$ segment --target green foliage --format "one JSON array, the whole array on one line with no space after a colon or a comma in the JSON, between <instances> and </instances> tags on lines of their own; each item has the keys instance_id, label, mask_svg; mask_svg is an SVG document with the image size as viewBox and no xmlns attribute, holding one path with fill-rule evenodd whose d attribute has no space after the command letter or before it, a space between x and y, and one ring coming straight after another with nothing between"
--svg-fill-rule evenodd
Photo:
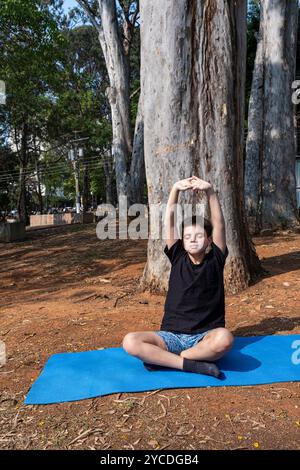
<instances>
[{"instance_id":1,"label":"green foliage","mask_svg":"<svg viewBox=\"0 0 300 470\"><path fill-rule=\"evenodd\" d=\"M101 111L110 112L106 107L104 92L108 84L108 80L104 61L102 57L99 53L99 45L97 35L92 26L81 26L72 30L65 31L64 35L66 42L66 46L64 50L63 67L63 85L52 108L52 112L49 118L49 134L54 137L63 134L71 134L75 130L80 131L81 135L89 137L89 144L91 147L100 146L111 137L111 132L108 132L107 119L101 119Z\"/></svg>"},{"instance_id":2,"label":"green foliage","mask_svg":"<svg viewBox=\"0 0 300 470\"><path fill-rule=\"evenodd\" d=\"M0 68L1 79L6 82L7 97L8 101L7 105L10 111L11 123L17 125L26 116L30 125L36 123L39 116L39 111L44 108L48 98L47 93L51 95L59 83L59 61L61 57L61 50L64 45L64 38L49 11L41 6L38 0L2 0L0 14L0 44L2 49Z\"/></svg>"},{"instance_id":3,"label":"green foliage","mask_svg":"<svg viewBox=\"0 0 300 470\"><path fill-rule=\"evenodd\" d=\"M112 132L109 103L105 95L105 90L109 84L105 63L95 28L87 23L76 26L76 20L85 18L80 10L75 8L69 17L65 16L62 9L63 0L1 0L0 17L0 80L5 80L7 96L6 105L0 105L0 207L16 208L19 190L19 169L21 165L25 168L25 179L28 208L36 208L40 199L39 186L46 195L45 199L49 205L74 198L75 192L73 171L68 160L68 151L74 138L88 138L84 142L84 160L89 162L91 190L98 199L105 199L105 180L102 156L111 146ZM140 53L139 34L135 33L130 57L131 69L131 122L134 129L138 103L140 83L139 78ZM121 36L123 17L118 8L118 18ZM134 2L126 1L122 2L125 7L130 9ZM36 177L38 173L40 177L39 185Z\"/></svg>"}]
</instances>

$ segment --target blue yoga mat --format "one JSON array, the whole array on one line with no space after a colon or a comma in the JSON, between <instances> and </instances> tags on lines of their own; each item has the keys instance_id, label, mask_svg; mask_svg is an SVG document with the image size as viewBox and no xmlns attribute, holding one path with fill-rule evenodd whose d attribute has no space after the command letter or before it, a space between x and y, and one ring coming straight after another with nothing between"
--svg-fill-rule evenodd
<instances>
[{"instance_id":1,"label":"blue yoga mat","mask_svg":"<svg viewBox=\"0 0 300 470\"><path fill-rule=\"evenodd\" d=\"M52 355L47 362L42 372L31 388L25 400L26 405L45 404L74 401L122 392L140 392L161 389L186 388L216 386L237 386L263 384L279 382L300 381L300 335L277 336L239 337L235 338L234 346L229 353L217 362L224 375L223 380L203 375L173 369L161 371L148 371L144 366L142 361L126 353L123 348L113 348L75 353L64 353Z\"/></svg>"}]
</instances>

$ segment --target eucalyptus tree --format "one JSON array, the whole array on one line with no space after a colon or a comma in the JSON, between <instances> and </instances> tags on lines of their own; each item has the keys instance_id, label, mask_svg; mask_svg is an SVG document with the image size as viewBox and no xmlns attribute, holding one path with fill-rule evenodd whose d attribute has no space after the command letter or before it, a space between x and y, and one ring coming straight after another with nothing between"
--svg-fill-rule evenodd
<instances>
[{"instance_id":1,"label":"eucalyptus tree","mask_svg":"<svg viewBox=\"0 0 300 470\"><path fill-rule=\"evenodd\" d=\"M166 204L170 189L175 181L194 175L211 182L219 195L225 218L229 256L226 263L225 280L227 288L234 292L246 287L254 277L260 273L260 264L248 232L245 215L243 193L244 102L246 58L246 0L235 2L208 0L202 2L183 0L178 1L170 0L141 2L141 90L143 103L145 160L149 205L158 206ZM148 243L148 256L141 285L158 291L167 286L169 263L163 252L165 239L150 239ZM187 191L181 195L181 203L192 202L192 194ZM195 202L204 202L199 198Z\"/></svg>"},{"instance_id":2,"label":"eucalyptus tree","mask_svg":"<svg viewBox=\"0 0 300 470\"><path fill-rule=\"evenodd\" d=\"M263 229L278 229L299 226L300 219L297 213L296 200L295 163L296 156L294 114L294 106L292 100L292 84L295 78L298 13L298 2L294 0L265 0L260 3L260 23L248 114L248 130L246 150L245 179L245 200L247 215L252 232L256 233Z\"/></svg>"},{"instance_id":3,"label":"eucalyptus tree","mask_svg":"<svg viewBox=\"0 0 300 470\"><path fill-rule=\"evenodd\" d=\"M139 27L139 1L123 0L118 1L112 0L76 0L96 29L109 76L109 85L106 89L106 95L110 105L112 130L112 154L114 159L117 189L118 196L126 195L131 202L139 202L143 200L145 174L144 165L143 122L142 99L139 99L136 119L132 123L131 114L131 102L139 88L131 90L132 76L132 68L131 53L136 43L137 34Z\"/></svg>"}]
</instances>

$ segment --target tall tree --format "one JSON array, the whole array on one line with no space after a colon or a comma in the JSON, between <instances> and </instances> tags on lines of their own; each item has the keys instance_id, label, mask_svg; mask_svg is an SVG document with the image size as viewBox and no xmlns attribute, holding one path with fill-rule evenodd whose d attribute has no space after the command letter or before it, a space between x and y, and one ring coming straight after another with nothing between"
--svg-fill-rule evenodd
<instances>
[{"instance_id":1,"label":"tall tree","mask_svg":"<svg viewBox=\"0 0 300 470\"><path fill-rule=\"evenodd\" d=\"M66 41L61 66L64 79L63 84L59 90L48 121L48 132L51 139L63 144L67 134L70 146L74 139L84 139L77 144L84 149L84 153L80 160L83 177L80 183L85 209L90 202L88 181L93 178L95 165L98 169L98 164L104 166L106 150L112 139L111 124L108 117L109 107L105 95L105 90L108 85L107 71L103 57L99 52L99 45L97 35L93 25L80 25L72 28L64 29L63 33Z\"/></svg>"},{"instance_id":2,"label":"tall tree","mask_svg":"<svg viewBox=\"0 0 300 470\"><path fill-rule=\"evenodd\" d=\"M141 88L143 101L145 158L149 205L166 203L170 189L176 180L195 175L212 183L219 195L225 218L229 255L225 271L225 282L228 289L234 292L246 287L254 276L260 272L260 264L249 235L245 218L243 194L243 131L246 43L246 1L232 2L225 0L206 0L202 2L192 1L155 0L141 3ZM142 286L160 290L167 287L167 273L170 267L162 251L166 240L148 239L148 257L141 284ZM191 202L191 195L187 194L180 202Z\"/></svg>"},{"instance_id":3,"label":"tall tree","mask_svg":"<svg viewBox=\"0 0 300 470\"><path fill-rule=\"evenodd\" d=\"M256 233L263 229L277 229L298 226L300 221L297 214L296 201L295 163L296 151L295 145L294 112L292 100L292 83L295 79L295 71L298 15L298 5L296 0L265 0L261 2L260 13L260 24L248 115L248 130L246 150L245 179L245 201L247 214L252 233Z\"/></svg>"},{"instance_id":4,"label":"tall tree","mask_svg":"<svg viewBox=\"0 0 300 470\"><path fill-rule=\"evenodd\" d=\"M131 76L130 63L130 53L132 46L139 13L139 1L123 0L118 2L118 9L115 0L98 0L98 2L90 0L77 0L77 3L81 6L96 29L98 33L99 40L106 64L110 83L106 90L106 94L110 104L113 136L112 151L115 162L115 168L118 196L125 195L133 202L142 202L136 198L143 194L144 182L143 127L141 120L141 108L138 113L138 120L133 134L130 113L130 80ZM119 13L123 19L119 22Z\"/></svg>"}]
</instances>

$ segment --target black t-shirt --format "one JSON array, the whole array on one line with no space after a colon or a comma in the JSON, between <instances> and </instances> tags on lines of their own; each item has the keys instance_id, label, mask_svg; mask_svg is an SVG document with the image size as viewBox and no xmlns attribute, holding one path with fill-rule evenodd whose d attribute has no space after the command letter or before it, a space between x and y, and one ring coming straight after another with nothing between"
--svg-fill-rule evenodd
<instances>
[{"instance_id":1,"label":"black t-shirt","mask_svg":"<svg viewBox=\"0 0 300 470\"><path fill-rule=\"evenodd\" d=\"M159 330L170 331L175 333L196 334L215 328L225 326L225 310L224 289L223 272L228 250L227 245L224 255L219 247L212 242L210 251L205 256L201 264L194 264L183 246L182 240L178 239L169 250L166 244L164 252L168 257L172 265L170 274L168 291L165 303L164 316Z\"/></svg>"}]
</instances>

